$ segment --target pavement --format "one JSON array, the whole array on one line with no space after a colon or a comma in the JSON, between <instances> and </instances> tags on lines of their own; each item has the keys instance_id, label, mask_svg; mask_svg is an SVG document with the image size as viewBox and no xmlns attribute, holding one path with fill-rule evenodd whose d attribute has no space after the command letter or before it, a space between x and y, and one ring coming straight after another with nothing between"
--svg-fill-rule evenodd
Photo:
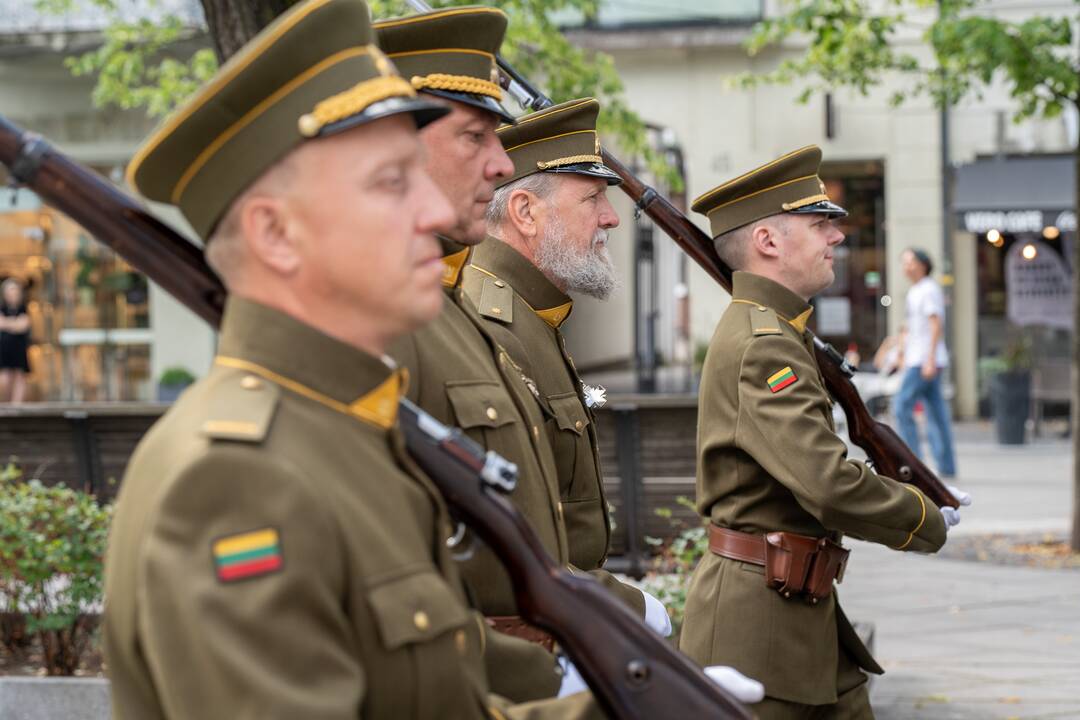
<instances>
[{"instance_id":1,"label":"pavement","mask_svg":"<svg viewBox=\"0 0 1080 720\"><path fill-rule=\"evenodd\" d=\"M892 551L869 543L851 542L853 550L839 596L851 619L875 624L875 655L887 672L872 684L871 697L878 720L1080 719L1080 570L1052 570L956 560ZM973 494L974 504L963 511L961 524L951 531L956 536L992 533L1067 532L1072 505L1070 442L1049 434L1024 446L998 446L987 423L957 426L958 485Z\"/></svg>"}]
</instances>

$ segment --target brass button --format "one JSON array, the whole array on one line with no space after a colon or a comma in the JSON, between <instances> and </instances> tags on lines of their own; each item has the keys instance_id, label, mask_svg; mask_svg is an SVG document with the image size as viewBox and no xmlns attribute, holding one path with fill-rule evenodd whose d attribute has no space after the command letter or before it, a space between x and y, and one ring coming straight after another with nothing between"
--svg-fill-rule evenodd
<instances>
[{"instance_id":1,"label":"brass button","mask_svg":"<svg viewBox=\"0 0 1080 720\"><path fill-rule=\"evenodd\" d=\"M505 287L505 282L498 279L494 281L495 286L501 288Z\"/></svg>"},{"instance_id":2,"label":"brass button","mask_svg":"<svg viewBox=\"0 0 1080 720\"><path fill-rule=\"evenodd\" d=\"M487 407L486 414L489 420L493 421L497 420L498 416L497 410L493 407Z\"/></svg>"},{"instance_id":3,"label":"brass button","mask_svg":"<svg viewBox=\"0 0 1080 720\"><path fill-rule=\"evenodd\" d=\"M262 388L262 382L258 377L251 375L246 375L241 379L240 384L243 389L250 390L256 390Z\"/></svg>"},{"instance_id":4,"label":"brass button","mask_svg":"<svg viewBox=\"0 0 1080 720\"><path fill-rule=\"evenodd\" d=\"M305 137L314 137L322 129L322 124L317 117L309 113L301 116L298 120L298 131Z\"/></svg>"},{"instance_id":5,"label":"brass button","mask_svg":"<svg viewBox=\"0 0 1080 720\"><path fill-rule=\"evenodd\" d=\"M467 638L464 630L459 629L455 633L454 639L456 648L460 655L465 655L467 648Z\"/></svg>"},{"instance_id":6,"label":"brass button","mask_svg":"<svg viewBox=\"0 0 1080 720\"><path fill-rule=\"evenodd\" d=\"M584 423L580 420L579 420L575 422L575 428L576 430L581 431L584 426Z\"/></svg>"},{"instance_id":7,"label":"brass button","mask_svg":"<svg viewBox=\"0 0 1080 720\"><path fill-rule=\"evenodd\" d=\"M428 615L423 611L417 611L413 617L413 621L416 628L421 631L426 631L430 626L430 620Z\"/></svg>"},{"instance_id":8,"label":"brass button","mask_svg":"<svg viewBox=\"0 0 1080 720\"><path fill-rule=\"evenodd\" d=\"M758 311L765 312L767 308L763 306L760 305L756 307Z\"/></svg>"},{"instance_id":9,"label":"brass button","mask_svg":"<svg viewBox=\"0 0 1080 720\"><path fill-rule=\"evenodd\" d=\"M501 308L495 307L494 307L490 309L492 313L498 315L502 313L502 312Z\"/></svg>"}]
</instances>

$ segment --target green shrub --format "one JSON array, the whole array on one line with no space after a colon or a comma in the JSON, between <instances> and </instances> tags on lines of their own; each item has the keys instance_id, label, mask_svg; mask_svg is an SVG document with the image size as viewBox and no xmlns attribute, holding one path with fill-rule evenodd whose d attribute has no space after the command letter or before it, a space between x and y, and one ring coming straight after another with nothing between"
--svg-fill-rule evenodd
<instances>
[{"instance_id":1,"label":"green shrub","mask_svg":"<svg viewBox=\"0 0 1080 720\"><path fill-rule=\"evenodd\" d=\"M72 675L90 646L103 595L103 561L112 506L100 506L93 496L63 486L47 487L34 478L23 483L17 468L9 463L0 475L0 586L8 611L25 619L25 631L40 644L46 673L50 675Z\"/></svg>"},{"instance_id":2,"label":"green shrub","mask_svg":"<svg viewBox=\"0 0 1080 720\"><path fill-rule=\"evenodd\" d=\"M703 518L699 524L671 521L678 532L670 542L652 538L647 539L650 543L658 547L659 551L648 574L642 581L642 587L663 602L671 617L673 628L672 637L677 639L683 623L687 593L692 572L708 548L707 523ZM678 504L695 510L692 500L680 495L676 500ZM661 508L655 512L662 517L672 518L670 509Z\"/></svg>"},{"instance_id":3,"label":"green shrub","mask_svg":"<svg viewBox=\"0 0 1080 720\"><path fill-rule=\"evenodd\" d=\"M162 386L184 386L189 385L196 380L195 376L186 368L181 366L174 366L165 369L162 373L158 384Z\"/></svg>"}]
</instances>

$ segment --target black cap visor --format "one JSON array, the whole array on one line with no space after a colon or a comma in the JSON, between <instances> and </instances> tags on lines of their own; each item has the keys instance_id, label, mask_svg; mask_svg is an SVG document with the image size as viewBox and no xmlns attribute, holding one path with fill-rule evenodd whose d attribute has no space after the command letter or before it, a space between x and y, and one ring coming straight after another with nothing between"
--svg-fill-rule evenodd
<instances>
[{"instance_id":1,"label":"black cap visor","mask_svg":"<svg viewBox=\"0 0 1080 720\"><path fill-rule=\"evenodd\" d=\"M787 211L792 214L825 214L833 218L845 217L849 214L844 208L828 200L824 200Z\"/></svg>"},{"instance_id":2,"label":"black cap visor","mask_svg":"<svg viewBox=\"0 0 1080 720\"><path fill-rule=\"evenodd\" d=\"M505 123L512 125L516 124L516 118L497 101L489 96L470 93L457 92L428 88L424 88L420 92L429 94L473 106L490 112L494 114Z\"/></svg>"},{"instance_id":3,"label":"black cap visor","mask_svg":"<svg viewBox=\"0 0 1080 720\"><path fill-rule=\"evenodd\" d=\"M449 109L439 104L417 97L392 97L371 104L361 112L325 126L324 126L318 136L326 136L359 126L378 119L406 113L411 114L418 130L449 113Z\"/></svg>"},{"instance_id":4,"label":"black cap visor","mask_svg":"<svg viewBox=\"0 0 1080 720\"><path fill-rule=\"evenodd\" d=\"M605 180L609 186L619 185L623 182L621 177L609 168L601 163L591 162L584 163L576 163L547 169L543 172L556 173L568 173L584 175Z\"/></svg>"}]
</instances>

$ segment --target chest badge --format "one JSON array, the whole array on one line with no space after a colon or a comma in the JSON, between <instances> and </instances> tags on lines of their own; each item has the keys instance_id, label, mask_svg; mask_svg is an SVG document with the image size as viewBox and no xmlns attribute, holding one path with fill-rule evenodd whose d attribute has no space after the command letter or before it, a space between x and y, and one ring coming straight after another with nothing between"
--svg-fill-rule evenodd
<instances>
[{"instance_id":1,"label":"chest badge","mask_svg":"<svg viewBox=\"0 0 1080 720\"><path fill-rule=\"evenodd\" d=\"M591 409L598 409L603 407L607 403L606 390L603 386L590 386L582 381L582 388L585 406Z\"/></svg>"},{"instance_id":2,"label":"chest badge","mask_svg":"<svg viewBox=\"0 0 1080 720\"><path fill-rule=\"evenodd\" d=\"M788 366L770 376L767 380L767 384L770 390L774 394L795 383L798 379L791 367Z\"/></svg>"}]
</instances>

